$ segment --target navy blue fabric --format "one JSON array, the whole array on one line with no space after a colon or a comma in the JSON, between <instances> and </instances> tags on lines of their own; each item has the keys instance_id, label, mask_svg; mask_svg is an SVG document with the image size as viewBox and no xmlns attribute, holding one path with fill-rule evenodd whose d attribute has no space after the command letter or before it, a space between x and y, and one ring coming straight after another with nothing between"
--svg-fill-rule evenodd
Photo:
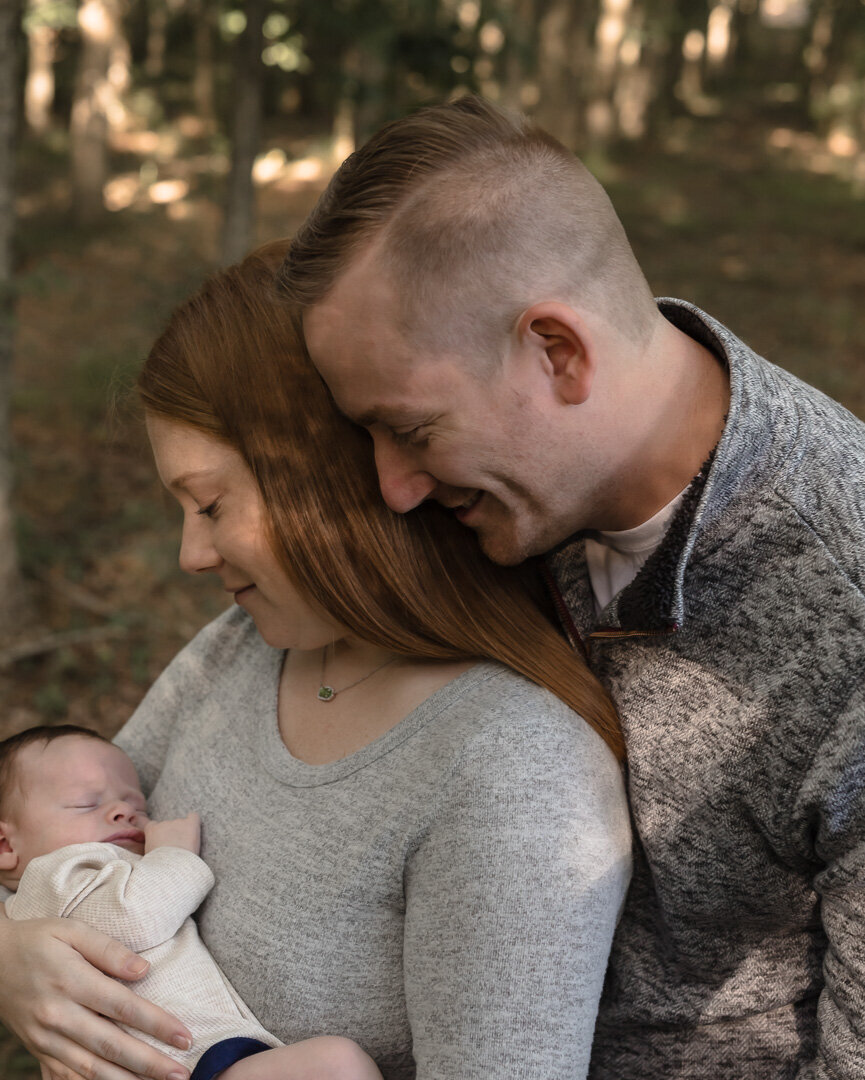
<instances>
[{"instance_id":1,"label":"navy blue fabric","mask_svg":"<svg viewBox=\"0 0 865 1080\"><path fill-rule=\"evenodd\" d=\"M197 1063L189 1080L211 1080L234 1063L244 1058L272 1048L257 1039L243 1037L232 1037L214 1044L206 1050Z\"/></svg>"}]
</instances>

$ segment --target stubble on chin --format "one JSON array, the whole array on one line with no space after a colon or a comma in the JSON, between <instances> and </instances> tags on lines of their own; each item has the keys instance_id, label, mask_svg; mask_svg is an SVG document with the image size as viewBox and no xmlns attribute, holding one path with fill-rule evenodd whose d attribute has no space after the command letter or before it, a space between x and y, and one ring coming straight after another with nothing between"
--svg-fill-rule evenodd
<instances>
[{"instance_id":1,"label":"stubble on chin","mask_svg":"<svg viewBox=\"0 0 865 1080\"><path fill-rule=\"evenodd\" d=\"M538 527L532 531L526 529L520 530L509 520L499 527L491 526L476 529L480 547L486 557L497 564L504 566L514 566L534 557L542 556L567 539L569 534L565 531L551 527L543 528L536 522Z\"/></svg>"},{"instance_id":2,"label":"stubble on chin","mask_svg":"<svg viewBox=\"0 0 865 1080\"><path fill-rule=\"evenodd\" d=\"M482 531L478 529L478 537L479 545L484 555L491 561L502 566L515 566L526 560L533 553L508 530L487 529Z\"/></svg>"}]
</instances>

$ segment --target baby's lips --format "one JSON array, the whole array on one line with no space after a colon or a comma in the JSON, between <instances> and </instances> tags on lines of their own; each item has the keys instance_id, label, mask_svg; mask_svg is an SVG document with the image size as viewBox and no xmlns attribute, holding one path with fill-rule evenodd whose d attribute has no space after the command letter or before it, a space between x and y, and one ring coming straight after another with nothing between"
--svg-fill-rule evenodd
<instances>
[{"instance_id":1,"label":"baby's lips","mask_svg":"<svg viewBox=\"0 0 865 1080\"><path fill-rule=\"evenodd\" d=\"M107 838L102 842L111 843L119 843L125 841L141 844L145 841L144 833L139 829L129 829L118 831Z\"/></svg>"}]
</instances>

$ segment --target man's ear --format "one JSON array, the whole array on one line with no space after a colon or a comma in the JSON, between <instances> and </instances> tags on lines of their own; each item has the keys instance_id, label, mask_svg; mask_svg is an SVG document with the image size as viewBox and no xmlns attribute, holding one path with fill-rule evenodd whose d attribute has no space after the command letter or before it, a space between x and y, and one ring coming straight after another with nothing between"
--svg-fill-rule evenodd
<instances>
[{"instance_id":1,"label":"man's ear","mask_svg":"<svg viewBox=\"0 0 865 1080\"><path fill-rule=\"evenodd\" d=\"M13 871L16 867L19 860L19 856L13 849L10 839L10 829L7 823L0 821L0 871Z\"/></svg>"},{"instance_id":2,"label":"man's ear","mask_svg":"<svg viewBox=\"0 0 865 1080\"><path fill-rule=\"evenodd\" d=\"M587 400L591 391L595 370L594 350L585 323L575 311L567 305L556 301L544 301L533 305L524 311L517 323L517 336L522 343L540 346L545 354L548 373L553 383L556 395L565 404L581 404Z\"/></svg>"}]
</instances>

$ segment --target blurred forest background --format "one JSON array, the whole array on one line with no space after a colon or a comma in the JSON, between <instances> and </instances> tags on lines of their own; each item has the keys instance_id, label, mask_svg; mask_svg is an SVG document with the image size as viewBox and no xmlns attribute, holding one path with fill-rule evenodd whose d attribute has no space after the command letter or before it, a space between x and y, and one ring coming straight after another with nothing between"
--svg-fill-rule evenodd
<instances>
[{"instance_id":1,"label":"blurred forest background","mask_svg":"<svg viewBox=\"0 0 865 1080\"><path fill-rule=\"evenodd\" d=\"M682 295L709 309L758 349L865 416L865 0L249 0L0 0L0 736L34 723L68 720L115 731L174 652L226 602L217 585L184 579L175 566L179 519L158 490L139 419L124 403L136 368L172 307L216 266L235 259L256 242L291 233L306 214L335 166L377 126L414 108L471 90L528 112L581 155L609 189L657 294ZM36 1077L34 1065L12 1039L0 1039L0 1077Z\"/></svg>"}]
</instances>

